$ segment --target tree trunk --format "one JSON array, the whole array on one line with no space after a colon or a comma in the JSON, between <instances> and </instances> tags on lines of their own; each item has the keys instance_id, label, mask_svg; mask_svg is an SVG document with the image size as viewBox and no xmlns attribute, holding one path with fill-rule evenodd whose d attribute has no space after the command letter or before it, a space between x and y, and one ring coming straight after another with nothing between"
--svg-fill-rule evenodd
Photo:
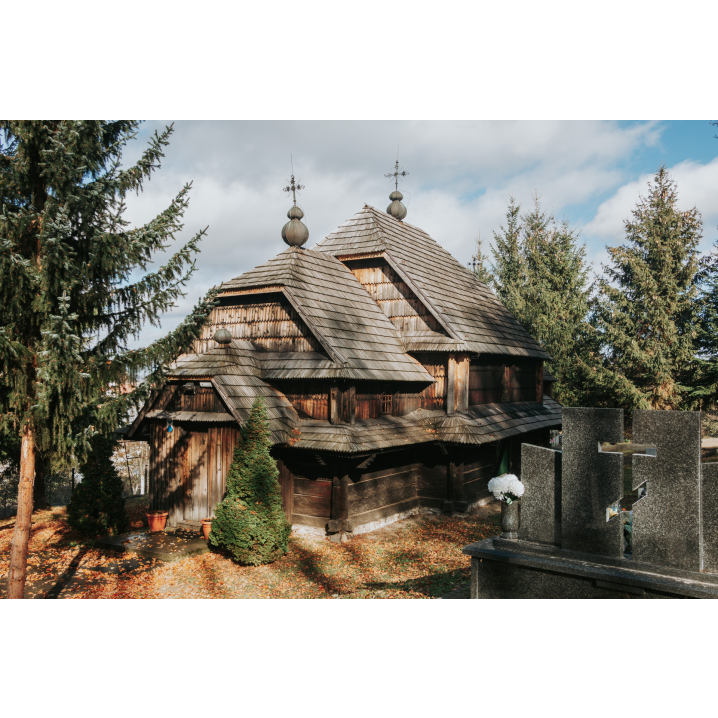
<instances>
[{"instance_id":1,"label":"tree trunk","mask_svg":"<svg viewBox=\"0 0 718 718\"><path fill-rule=\"evenodd\" d=\"M35 467L35 439L33 430L30 426L26 426L23 431L21 447L20 479L18 497L17 512L11 547L7 598L12 599L23 599L26 578L27 560L33 504L33 490Z\"/></svg>"},{"instance_id":2,"label":"tree trunk","mask_svg":"<svg viewBox=\"0 0 718 718\"><path fill-rule=\"evenodd\" d=\"M45 472L45 464L41 457L36 452L35 463L35 476L33 488L33 510L45 510L51 508L46 497Z\"/></svg>"}]
</instances>

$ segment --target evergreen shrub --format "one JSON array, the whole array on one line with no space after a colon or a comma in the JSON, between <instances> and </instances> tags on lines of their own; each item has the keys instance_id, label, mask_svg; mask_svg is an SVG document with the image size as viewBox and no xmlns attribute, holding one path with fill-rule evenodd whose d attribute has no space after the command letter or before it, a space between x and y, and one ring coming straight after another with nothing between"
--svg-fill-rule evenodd
<instances>
[{"instance_id":1,"label":"evergreen shrub","mask_svg":"<svg viewBox=\"0 0 718 718\"><path fill-rule=\"evenodd\" d=\"M90 439L91 450L86 460L79 468L83 480L76 486L67 509L67 521L72 528L88 535L99 536L110 534L120 534L128 530L129 522L125 507L122 481L111 459L118 439L113 435L98 434Z\"/></svg>"},{"instance_id":2,"label":"evergreen shrub","mask_svg":"<svg viewBox=\"0 0 718 718\"><path fill-rule=\"evenodd\" d=\"M254 403L249 417L240 430L240 438L234 451L233 462L228 473L226 495L216 508L209 539L210 545L228 551L236 562L246 565L258 565L272 562L287 553L291 526L286 518L282 503L277 464L270 454L271 443L268 416L263 402L259 397Z\"/></svg>"}]
</instances>

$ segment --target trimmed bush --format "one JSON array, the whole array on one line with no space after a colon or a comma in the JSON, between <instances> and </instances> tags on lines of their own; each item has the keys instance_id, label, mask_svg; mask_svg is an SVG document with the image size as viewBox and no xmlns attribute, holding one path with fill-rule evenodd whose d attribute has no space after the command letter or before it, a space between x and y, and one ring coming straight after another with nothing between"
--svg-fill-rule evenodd
<instances>
[{"instance_id":1,"label":"trimmed bush","mask_svg":"<svg viewBox=\"0 0 718 718\"><path fill-rule=\"evenodd\" d=\"M129 529L129 521L126 513L122 482L111 459L118 439L113 435L98 434L90 439L91 450L86 460L79 468L83 480L76 486L67 509L67 521L72 528L92 536L103 536L109 534L121 534Z\"/></svg>"},{"instance_id":2,"label":"trimmed bush","mask_svg":"<svg viewBox=\"0 0 718 718\"><path fill-rule=\"evenodd\" d=\"M246 565L258 565L272 562L287 553L288 541L291 530L283 509L276 462L270 455L271 442L268 417L263 401L258 398L254 403L249 417L240 430L240 438L234 452L233 462L227 476L226 496L216 508L209 539L210 545L228 551L236 562Z\"/></svg>"}]
</instances>

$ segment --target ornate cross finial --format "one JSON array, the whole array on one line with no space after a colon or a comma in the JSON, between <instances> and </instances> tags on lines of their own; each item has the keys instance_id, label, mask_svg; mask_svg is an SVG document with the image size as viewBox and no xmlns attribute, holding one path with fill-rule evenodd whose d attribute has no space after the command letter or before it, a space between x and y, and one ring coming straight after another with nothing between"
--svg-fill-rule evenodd
<instances>
[{"instance_id":1,"label":"ornate cross finial","mask_svg":"<svg viewBox=\"0 0 718 718\"><path fill-rule=\"evenodd\" d=\"M290 221L285 224L281 233L283 240L291 247L300 247L307 241L309 234L307 227L301 221L304 215L302 209L297 206L296 197L296 193L305 187L296 181L293 172L293 161L292 163L292 172L290 184L282 190L288 193L291 192L293 197L294 204L287 214Z\"/></svg>"},{"instance_id":2,"label":"ornate cross finial","mask_svg":"<svg viewBox=\"0 0 718 718\"><path fill-rule=\"evenodd\" d=\"M296 206L296 192L305 188L305 186L301 185L299 180L295 181L293 170L293 160L290 154L290 161L292 165L292 172L290 184L282 190L288 193L291 192L293 197L294 206Z\"/></svg>"},{"instance_id":3,"label":"ornate cross finial","mask_svg":"<svg viewBox=\"0 0 718 718\"><path fill-rule=\"evenodd\" d=\"M296 206L296 192L305 188L305 186L301 185L297 179L295 184L295 179L293 173L291 176L290 184L282 190L288 193L291 192L293 197L294 206Z\"/></svg>"},{"instance_id":4,"label":"ornate cross finial","mask_svg":"<svg viewBox=\"0 0 718 718\"><path fill-rule=\"evenodd\" d=\"M398 157L395 164L395 169L394 173L388 173L383 176L390 178L394 177L395 181L395 188L398 192L398 178L399 176L403 177L408 175L409 173L403 170L400 171L398 159Z\"/></svg>"}]
</instances>

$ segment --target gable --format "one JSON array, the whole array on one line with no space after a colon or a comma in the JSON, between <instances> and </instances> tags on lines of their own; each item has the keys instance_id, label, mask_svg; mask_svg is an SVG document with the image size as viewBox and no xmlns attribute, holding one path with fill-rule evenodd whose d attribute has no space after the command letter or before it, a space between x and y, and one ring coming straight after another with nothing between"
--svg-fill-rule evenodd
<instances>
[{"instance_id":1,"label":"gable","mask_svg":"<svg viewBox=\"0 0 718 718\"><path fill-rule=\"evenodd\" d=\"M448 338L448 334L424 304L382 256L368 259L349 259L342 262L347 266L388 318L390 319L400 334L413 333L424 333L439 334Z\"/></svg>"},{"instance_id":2,"label":"gable","mask_svg":"<svg viewBox=\"0 0 718 718\"><path fill-rule=\"evenodd\" d=\"M154 411L179 412L228 413L227 409L213 386L206 387L200 386L198 382L184 382L180 383L167 383L151 404L150 409ZM193 386L189 389L188 384Z\"/></svg>"},{"instance_id":3,"label":"gable","mask_svg":"<svg viewBox=\"0 0 718 718\"><path fill-rule=\"evenodd\" d=\"M325 350L296 311L281 293L271 293L222 298L221 305L213 309L207 322L203 328L201 338L197 343L196 350L202 354L215 344L211 341L216 331L222 327L226 328L235 339L247 341L251 341L254 345L267 351L298 352L315 352L326 356Z\"/></svg>"},{"instance_id":4,"label":"gable","mask_svg":"<svg viewBox=\"0 0 718 718\"><path fill-rule=\"evenodd\" d=\"M386 260L443 327L451 339L463 346L451 349L485 353L524 356L546 359L550 358L543 348L511 314L489 288L424 231L407 223L399 221L385 213L367 205L362 210L332 233L317 243L314 250L328 253L343 261L355 259L362 254L383 254ZM410 347L416 350L440 349L440 341L431 345Z\"/></svg>"}]
</instances>

